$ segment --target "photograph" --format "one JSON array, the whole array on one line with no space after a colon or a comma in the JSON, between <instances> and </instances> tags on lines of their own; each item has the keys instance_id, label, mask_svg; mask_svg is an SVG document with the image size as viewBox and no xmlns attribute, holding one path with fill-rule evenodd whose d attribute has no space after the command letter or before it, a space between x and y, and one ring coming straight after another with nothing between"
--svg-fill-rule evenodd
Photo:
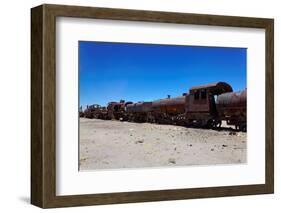
<instances>
[{"instance_id":1,"label":"photograph","mask_svg":"<svg viewBox=\"0 0 281 213\"><path fill-rule=\"evenodd\" d=\"M83 171L117 169L152 168L184 166L200 166L234 164L247 164L247 48L176 45L85 41L79 41L79 158L79 171Z\"/></svg>"},{"instance_id":2,"label":"photograph","mask_svg":"<svg viewBox=\"0 0 281 213\"><path fill-rule=\"evenodd\" d=\"M30 203L41 208L51 208L148 202L225 197L265 194L274 194L274 182L274 18L266 15L234 13L222 15L210 3L210 12L202 13L157 8L154 10L130 7L99 7L70 5L43 4L31 8L30 30L31 40L30 69L31 116L30 135Z\"/></svg>"}]
</instances>

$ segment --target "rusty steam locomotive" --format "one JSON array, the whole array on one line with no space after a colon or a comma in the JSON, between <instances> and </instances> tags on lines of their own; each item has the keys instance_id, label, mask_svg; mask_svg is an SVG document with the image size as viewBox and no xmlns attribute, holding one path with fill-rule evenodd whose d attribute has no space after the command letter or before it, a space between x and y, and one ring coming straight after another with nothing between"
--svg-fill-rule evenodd
<instances>
[{"instance_id":1,"label":"rusty steam locomotive","mask_svg":"<svg viewBox=\"0 0 281 213\"><path fill-rule=\"evenodd\" d=\"M222 121L226 121L228 125L234 125L237 130L246 131L246 118L247 112L246 108L247 96L247 91L235 92L229 84L224 82L220 82L212 84L197 86L190 88L189 93L185 93L180 96L172 98L171 97L154 101L133 103L122 100L119 102L110 102L106 108L96 104L89 106L83 111L80 109L80 117L93 118L109 120L113 119L122 121L139 122L144 122L164 124L171 124L187 126L212 128L221 126Z\"/></svg>"}]
</instances>

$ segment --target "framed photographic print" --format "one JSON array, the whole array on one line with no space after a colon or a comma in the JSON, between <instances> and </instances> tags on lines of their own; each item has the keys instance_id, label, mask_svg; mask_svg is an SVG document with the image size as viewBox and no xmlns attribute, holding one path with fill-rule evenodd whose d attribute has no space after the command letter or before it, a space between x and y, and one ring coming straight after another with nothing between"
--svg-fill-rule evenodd
<instances>
[{"instance_id":1,"label":"framed photographic print","mask_svg":"<svg viewBox=\"0 0 281 213\"><path fill-rule=\"evenodd\" d=\"M31 9L31 115L31 203L43 208L171 200L273 193L274 189L274 61L274 19L208 15L117 9L54 5L42 5Z\"/></svg>"}]
</instances>

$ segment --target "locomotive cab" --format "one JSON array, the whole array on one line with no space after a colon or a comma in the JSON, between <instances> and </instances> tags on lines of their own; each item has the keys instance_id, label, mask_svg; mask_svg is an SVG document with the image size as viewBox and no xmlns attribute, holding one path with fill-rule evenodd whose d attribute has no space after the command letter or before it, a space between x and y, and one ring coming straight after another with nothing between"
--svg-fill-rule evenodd
<instances>
[{"instance_id":1,"label":"locomotive cab","mask_svg":"<svg viewBox=\"0 0 281 213\"><path fill-rule=\"evenodd\" d=\"M218 95L228 92L232 92L232 87L228 84L224 82L220 82L211 84L193 87L189 89L189 95L186 95L186 119L188 124L192 123L199 126L211 126L216 125L217 110L215 100Z\"/></svg>"}]
</instances>

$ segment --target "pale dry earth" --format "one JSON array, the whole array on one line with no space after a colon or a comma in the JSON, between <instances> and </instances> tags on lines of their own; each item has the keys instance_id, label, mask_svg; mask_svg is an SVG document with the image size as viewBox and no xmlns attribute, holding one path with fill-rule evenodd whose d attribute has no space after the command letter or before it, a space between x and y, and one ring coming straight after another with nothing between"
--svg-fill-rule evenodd
<instances>
[{"instance_id":1,"label":"pale dry earth","mask_svg":"<svg viewBox=\"0 0 281 213\"><path fill-rule=\"evenodd\" d=\"M112 169L129 168L157 167L178 166L229 164L246 163L247 145L246 140L247 134L242 132L235 132L228 130L215 130L188 128L179 126L144 123L135 123L106 120L90 119L80 118L80 170Z\"/></svg>"}]
</instances>

